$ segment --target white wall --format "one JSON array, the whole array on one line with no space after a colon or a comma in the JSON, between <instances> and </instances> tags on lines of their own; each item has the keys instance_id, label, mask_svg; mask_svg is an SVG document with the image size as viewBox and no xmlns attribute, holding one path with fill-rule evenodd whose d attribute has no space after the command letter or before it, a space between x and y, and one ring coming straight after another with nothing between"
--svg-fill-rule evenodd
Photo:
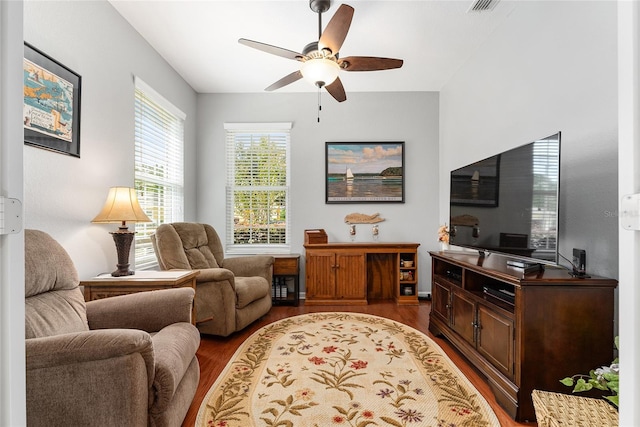
<instances>
[{"instance_id":1,"label":"white wall","mask_svg":"<svg viewBox=\"0 0 640 427\"><path fill-rule=\"evenodd\" d=\"M26 424L26 402L24 330L24 284L24 232L0 236L0 426L20 426ZM23 30L22 19L23 13L21 1L2 1L0 5L0 195L23 200L23 186L22 147L23 131L21 122L22 86Z\"/></svg>"},{"instance_id":2,"label":"white wall","mask_svg":"<svg viewBox=\"0 0 640 427\"><path fill-rule=\"evenodd\" d=\"M570 258L574 247L585 249L587 253L587 269L590 274L618 278L617 199L617 112L616 2L553 2L538 1L534 2L519 2L510 16L473 55L441 92L440 117L440 219L448 218L448 174L450 170L508 149L562 131L559 242L560 254Z\"/></svg>"},{"instance_id":3,"label":"white wall","mask_svg":"<svg viewBox=\"0 0 640 427\"><path fill-rule=\"evenodd\" d=\"M82 76L80 159L28 146L24 148L25 206L25 224L27 228L36 228L48 232L64 246L76 265L81 279L115 269L116 251L112 237L108 232L117 229L117 224L96 225L89 223L102 207L110 186L134 186L134 75L138 76L180 109L188 115L185 124L185 165L192 165L195 161L195 116L196 94L184 81L106 1L26 1L24 7L24 39L28 42ZM188 166L185 170L185 217L193 220L195 213L195 171Z\"/></svg>"},{"instance_id":4,"label":"white wall","mask_svg":"<svg viewBox=\"0 0 640 427\"><path fill-rule=\"evenodd\" d=\"M440 177L440 216L446 219L447 212L448 182L443 179L452 168L562 130L560 252L569 257L574 246L587 250L587 272L618 279L619 230L618 221L618 29L617 2L550 2L518 2L511 16L468 61L441 92ZM638 236L634 238L629 236L626 243L620 238L621 261L627 260L626 277L621 275L618 291L620 303L615 327L621 333L622 390L621 426L638 426L637 393L639 380L637 318L638 296ZM629 80L620 89L620 94L635 90L635 110L625 112L627 131L621 137L620 183L630 192L638 192L637 122L638 88L637 83L638 11L636 2L635 18L627 18L629 25L635 19L634 33L630 28L621 36L628 51L635 49L635 68L625 69ZM631 53L627 52L628 57L621 64L632 67ZM621 2L627 5L624 17L629 16L632 2ZM594 345L613 345L599 342L598 337L593 337Z\"/></svg>"},{"instance_id":5,"label":"white wall","mask_svg":"<svg viewBox=\"0 0 640 427\"><path fill-rule=\"evenodd\" d=\"M291 141L291 210L292 252L303 254L304 229L324 228L330 241L349 241L348 230L343 217L354 212L370 214L378 212L386 221L380 223L380 242L407 241L422 243L419 249L419 290L423 295L430 290L429 278L430 260L427 251L437 249L438 145L438 93L347 93L347 102L337 103L327 93L323 94L321 121L317 123L317 93L300 94L271 93L267 94L202 94L198 96L198 158L196 166L198 173L198 220L212 225L225 240L225 135L223 126L224 122L292 122ZM325 145L326 141L405 141L405 203L353 204L325 204ZM372 241L369 225L357 225L357 241Z\"/></svg>"},{"instance_id":6,"label":"white wall","mask_svg":"<svg viewBox=\"0 0 640 427\"><path fill-rule=\"evenodd\" d=\"M620 134L619 147L619 196L640 193L640 77L638 73L640 66L640 2L621 1L619 5L618 19L619 51L619 129ZM620 401L620 426L640 426L640 407L637 402L640 391L640 324L640 282L640 231L620 229L620 311L621 315L620 330L620 360L621 378Z\"/></svg>"}]
</instances>

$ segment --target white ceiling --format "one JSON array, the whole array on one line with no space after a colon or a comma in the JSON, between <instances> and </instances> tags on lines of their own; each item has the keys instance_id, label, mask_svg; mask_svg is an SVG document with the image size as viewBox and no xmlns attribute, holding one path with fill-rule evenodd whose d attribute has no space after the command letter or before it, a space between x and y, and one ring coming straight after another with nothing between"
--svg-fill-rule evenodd
<instances>
[{"instance_id":1,"label":"white ceiling","mask_svg":"<svg viewBox=\"0 0 640 427\"><path fill-rule=\"evenodd\" d=\"M245 38L300 52L307 43L318 40L318 16L310 9L308 0L271 1L267 0L173 0L109 0L115 8L171 65L198 93L258 93L282 77L298 69L299 62L266 53L238 44L238 38ZM480 44L506 19L516 6L513 0L501 0L492 11L466 13L473 0L348 0L355 12L348 35L340 51L340 56L377 56L404 59L402 69L367 72L341 72L340 77L347 92L394 91L439 91ZM311 92L317 90L310 84L301 80L278 90L284 92ZM323 28L342 2L334 1L332 7L322 17Z\"/></svg>"}]
</instances>

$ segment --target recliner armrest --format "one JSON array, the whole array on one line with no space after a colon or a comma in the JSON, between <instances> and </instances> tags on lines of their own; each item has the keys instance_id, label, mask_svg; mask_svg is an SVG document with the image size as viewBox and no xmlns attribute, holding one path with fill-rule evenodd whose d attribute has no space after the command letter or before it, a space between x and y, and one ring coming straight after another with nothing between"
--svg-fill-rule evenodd
<instances>
[{"instance_id":1,"label":"recliner armrest","mask_svg":"<svg viewBox=\"0 0 640 427\"><path fill-rule=\"evenodd\" d=\"M275 259L271 256L263 255L253 255L251 256L236 257L226 258L223 260L222 267L231 270L237 277L244 277L261 276L268 280L270 284L272 275L272 271L271 269Z\"/></svg>"},{"instance_id":2,"label":"recliner armrest","mask_svg":"<svg viewBox=\"0 0 640 427\"><path fill-rule=\"evenodd\" d=\"M196 278L196 282L199 283L222 281L226 280L233 281L234 277L234 273L227 268L212 268L200 269L200 274Z\"/></svg>"},{"instance_id":3,"label":"recliner armrest","mask_svg":"<svg viewBox=\"0 0 640 427\"><path fill-rule=\"evenodd\" d=\"M140 330L118 329L87 331L35 338L25 340L26 346L26 371L75 364L79 367L89 362L97 362L102 363L108 359L116 359L124 355L140 353L145 361L149 386L153 383L154 371L154 351L150 334Z\"/></svg>"},{"instance_id":4,"label":"recliner armrest","mask_svg":"<svg viewBox=\"0 0 640 427\"><path fill-rule=\"evenodd\" d=\"M25 340L26 354L27 426L59 425L148 425L148 410L154 399L151 389L155 376L155 360L151 336L143 330L110 330L84 331Z\"/></svg>"},{"instance_id":5,"label":"recliner armrest","mask_svg":"<svg viewBox=\"0 0 640 427\"><path fill-rule=\"evenodd\" d=\"M89 328L93 330L114 328L139 329L148 332L156 332L169 325L175 323L191 321L192 306L195 292L191 287L180 288L151 291L113 297L86 302L86 311Z\"/></svg>"}]
</instances>

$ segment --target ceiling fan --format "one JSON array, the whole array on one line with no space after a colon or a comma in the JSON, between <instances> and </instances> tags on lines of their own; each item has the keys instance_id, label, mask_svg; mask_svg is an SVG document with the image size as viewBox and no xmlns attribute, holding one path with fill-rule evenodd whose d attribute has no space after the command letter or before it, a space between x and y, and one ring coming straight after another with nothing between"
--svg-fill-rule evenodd
<instances>
[{"instance_id":1,"label":"ceiling fan","mask_svg":"<svg viewBox=\"0 0 640 427\"><path fill-rule=\"evenodd\" d=\"M283 87L304 77L320 89L325 88L329 94L339 102L346 101L346 95L343 85L338 76L340 70L349 71L373 71L400 68L403 64L403 60L398 59L363 56L351 56L343 58L339 58L339 51L347 35L354 13L354 8L346 4L342 4L322 32L322 13L326 12L331 6L331 0L309 0L310 9L318 14L318 34L319 40L310 43L305 46L301 53L263 43L242 38L237 41L241 44L272 54L301 62L300 69L280 79L265 89L267 91L272 91Z\"/></svg>"}]
</instances>

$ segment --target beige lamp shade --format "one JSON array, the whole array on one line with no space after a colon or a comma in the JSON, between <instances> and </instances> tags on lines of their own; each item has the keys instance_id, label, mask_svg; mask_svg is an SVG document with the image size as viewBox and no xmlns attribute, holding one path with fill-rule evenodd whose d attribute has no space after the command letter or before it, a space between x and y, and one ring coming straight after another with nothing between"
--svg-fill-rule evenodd
<instances>
[{"instance_id":1,"label":"beige lamp shade","mask_svg":"<svg viewBox=\"0 0 640 427\"><path fill-rule=\"evenodd\" d=\"M117 270L111 273L115 277L133 275L135 271L129 270L129 254L132 241L135 233L127 229L126 221L137 222L152 222L140 207L135 190L134 188L124 187L111 187L108 194L107 199L101 211L92 221L94 223L121 223L118 230L110 233L113 237L116 247L118 259Z\"/></svg>"},{"instance_id":2,"label":"beige lamp shade","mask_svg":"<svg viewBox=\"0 0 640 427\"><path fill-rule=\"evenodd\" d=\"M107 199L101 211L91 222L94 223L120 223L124 226L127 221L138 222L151 222L151 220L143 211L139 204L136 193L134 188L124 187L111 187L108 194Z\"/></svg>"}]
</instances>

